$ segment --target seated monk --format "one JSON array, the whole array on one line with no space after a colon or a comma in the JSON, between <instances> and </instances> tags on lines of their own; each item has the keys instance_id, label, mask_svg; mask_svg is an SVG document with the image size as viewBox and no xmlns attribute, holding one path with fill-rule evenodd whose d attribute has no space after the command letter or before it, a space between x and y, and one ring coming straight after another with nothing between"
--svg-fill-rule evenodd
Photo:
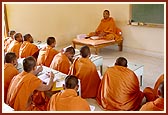
<instances>
[{"instance_id":1,"label":"seated monk","mask_svg":"<svg viewBox=\"0 0 168 115\"><path fill-rule=\"evenodd\" d=\"M160 84L164 81L164 74L162 74L157 80L154 86L154 88L148 87L145 88L143 92L145 96L147 101L153 101L158 98L158 93L157 95L158 91L158 88Z\"/></svg>"},{"instance_id":2,"label":"seated monk","mask_svg":"<svg viewBox=\"0 0 168 115\"><path fill-rule=\"evenodd\" d=\"M39 101L42 100L40 101L45 101L46 98L35 98L40 100L36 100L34 100L40 104L40 105L37 104L32 101L33 99L34 101L33 94L33 93L38 94L35 92L40 91L46 91L50 90L53 84L54 74L51 72L52 73L48 74L48 77L50 77L49 82L46 84L45 84L36 76L34 74L37 66L36 65L36 61L34 57L30 56L29 56L23 60L23 71L17 75L13 77L9 86L8 90L6 103L13 108L14 108L15 111L35 110L44 110L48 109L46 108L48 103L42 102L41 103ZM38 72L40 72L42 71L42 67L41 70L40 68ZM43 95L42 95L40 96L45 96ZM40 99L45 99L43 100ZM46 107L41 107L44 106ZM38 97L37 95L36 97Z\"/></svg>"},{"instance_id":3,"label":"seated monk","mask_svg":"<svg viewBox=\"0 0 168 115\"><path fill-rule=\"evenodd\" d=\"M23 40L22 39L22 34L21 33L18 33L14 34L14 39L16 39L12 41L7 50L7 52L14 52L16 55L18 59L19 57L19 51Z\"/></svg>"},{"instance_id":4,"label":"seated monk","mask_svg":"<svg viewBox=\"0 0 168 115\"><path fill-rule=\"evenodd\" d=\"M50 65L55 55L59 53L58 51L54 49L54 48L56 44L56 39L53 37L48 37L47 40L47 46L43 48L39 51L39 55L37 59L37 64L40 65L38 64L43 64L45 66L50 67Z\"/></svg>"},{"instance_id":5,"label":"seated monk","mask_svg":"<svg viewBox=\"0 0 168 115\"><path fill-rule=\"evenodd\" d=\"M69 74L72 75L74 75L78 77L79 80L80 78L81 88L81 97L84 98L95 98L97 96L97 92L99 87L100 81L101 81L99 76L95 65L89 58L91 54L90 50L88 46L83 46L82 48L81 46L80 53L81 57L76 59L73 63L71 67L70 66L70 70Z\"/></svg>"},{"instance_id":6,"label":"seated monk","mask_svg":"<svg viewBox=\"0 0 168 115\"><path fill-rule=\"evenodd\" d=\"M18 64L17 62L17 58L15 53L13 52L9 52L7 53L6 53L5 57L4 72L4 102L6 102L7 93L8 89L8 87L12 79L15 75L19 74L19 72L16 68Z\"/></svg>"},{"instance_id":7,"label":"seated monk","mask_svg":"<svg viewBox=\"0 0 168 115\"><path fill-rule=\"evenodd\" d=\"M47 107L49 111L90 111L90 108L88 102L80 97L80 96L77 95L77 91L79 86L78 85L78 78L75 76L70 75L65 78L65 84L63 84L64 90L61 92L55 94L51 97Z\"/></svg>"},{"instance_id":8,"label":"seated monk","mask_svg":"<svg viewBox=\"0 0 168 115\"><path fill-rule=\"evenodd\" d=\"M97 28L95 32L93 32L89 33L89 37L94 36L99 36L99 39L112 40L117 40L115 41L122 40L121 34L121 30L118 28L117 28L113 18L112 17L108 17L110 16L110 12L108 10L104 10L103 15L104 19L101 20L101 22Z\"/></svg>"},{"instance_id":9,"label":"seated monk","mask_svg":"<svg viewBox=\"0 0 168 115\"><path fill-rule=\"evenodd\" d=\"M158 98L157 98L153 101L148 102L141 107L140 110L141 111L163 111L164 109L164 81L163 81L159 84L158 91Z\"/></svg>"},{"instance_id":10,"label":"seated monk","mask_svg":"<svg viewBox=\"0 0 168 115\"><path fill-rule=\"evenodd\" d=\"M54 69L63 73L68 74L70 67L71 63L71 59L72 61L75 53L75 49L73 47L69 47L64 50L66 51L61 52L54 56L54 57L50 65L50 68Z\"/></svg>"},{"instance_id":11,"label":"seated monk","mask_svg":"<svg viewBox=\"0 0 168 115\"><path fill-rule=\"evenodd\" d=\"M37 58L38 54L37 56L38 53L36 53L40 51L39 50L37 46L33 44L33 39L31 35L29 34L25 34L23 38L23 43L20 48L19 55L20 58L25 58L29 56L33 56L36 60Z\"/></svg>"},{"instance_id":12,"label":"seated monk","mask_svg":"<svg viewBox=\"0 0 168 115\"><path fill-rule=\"evenodd\" d=\"M8 36L10 37L5 38L4 41L4 51L7 52L7 50L9 46L9 45L14 39L13 35L16 33L14 30L12 30L8 32Z\"/></svg>"},{"instance_id":13,"label":"seated monk","mask_svg":"<svg viewBox=\"0 0 168 115\"><path fill-rule=\"evenodd\" d=\"M97 101L104 109L109 110L120 111L139 110L141 104L143 99L144 95L140 90L139 82L137 77L133 71L127 68L127 61L124 57L120 57L116 60L115 65L116 66L110 67L108 68L105 73L100 84L99 91L98 89Z\"/></svg>"}]
</instances>

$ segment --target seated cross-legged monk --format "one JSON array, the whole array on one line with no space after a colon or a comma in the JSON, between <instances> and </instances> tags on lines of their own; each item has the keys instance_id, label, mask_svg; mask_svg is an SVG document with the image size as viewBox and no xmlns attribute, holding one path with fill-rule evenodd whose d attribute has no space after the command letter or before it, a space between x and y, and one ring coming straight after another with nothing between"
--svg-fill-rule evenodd
<instances>
[{"instance_id":1,"label":"seated cross-legged monk","mask_svg":"<svg viewBox=\"0 0 168 115\"><path fill-rule=\"evenodd\" d=\"M55 55L59 53L58 51L54 49L54 48L56 44L56 39L53 37L48 37L47 40L47 46L41 49L40 48L39 54L37 59L37 63L38 65L41 64L46 65L44 66L50 67L50 65Z\"/></svg>"},{"instance_id":2,"label":"seated cross-legged monk","mask_svg":"<svg viewBox=\"0 0 168 115\"><path fill-rule=\"evenodd\" d=\"M146 87L143 91L143 92L145 96L147 101L154 101L157 97L158 99L158 88L160 84L164 81L164 74L162 74L157 80L154 86L154 88L148 87Z\"/></svg>"},{"instance_id":3,"label":"seated cross-legged monk","mask_svg":"<svg viewBox=\"0 0 168 115\"><path fill-rule=\"evenodd\" d=\"M18 64L17 63L17 58L15 53L13 52L9 52L7 53L6 53L5 57L4 72L4 102L6 102L7 93L8 89L8 87L12 79L15 75L19 74L19 72L16 68Z\"/></svg>"},{"instance_id":4,"label":"seated cross-legged monk","mask_svg":"<svg viewBox=\"0 0 168 115\"><path fill-rule=\"evenodd\" d=\"M38 93L42 95L41 99L38 95L35 94L38 94L37 91L46 91L50 90L53 84L54 75L51 71L48 75L49 79L49 83L45 84L36 76L33 74L37 74L37 73L42 71L42 68L38 69L40 71L36 72L34 71L38 70L36 68L36 61L34 57L30 56L29 56L23 60L23 71L17 75L13 77L13 78L10 83L8 90L6 103L16 111L35 110L46 110L46 109L48 102L38 102L41 101L49 101L44 97L43 93ZM35 102L33 101L36 96L40 98L36 98ZM33 93L34 94L37 95L34 97ZM37 102L39 103L34 103Z\"/></svg>"},{"instance_id":5,"label":"seated cross-legged monk","mask_svg":"<svg viewBox=\"0 0 168 115\"><path fill-rule=\"evenodd\" d=\"M83 46L82 48L81 46L80 53L81 57L78 58L74 60L74 61L70 68L69 75L73 75L77 76L80 80L81 84L81 97L84 98L95 98L97 96L97 92L99 87L100 81L101 81L99 76L95 65L89 58L91 54L90 50L88 46Z\"/></svg>"},{"instance_id":6,"label":"seated cross-legged monk","mask_svg":"<svg viewBox=\"0 0 168 115\"><path fill-rule=\"evenodd\" d=\"M9 46L9 45L14 39L13 35L17 32L13 30L12 30L8 32L8 36L10 37L6 37L4 40L4 51L6 52Z\"/></svg>"},{"instance_id":7,"label":"seated cross-legged monk","mask_svg":"<svg viewBox=\"0 0 168 115\"><path fill-rule=\"evenodd\" d=\"M115 66L111 67L108 68L105 73L101 81L100 86L98 92L97 99L96 97L98 104L100 104L104 109L109 110L120 111L135 110L139 110L140 107L143 99L144 97L144 95L140 90L139 82L137 77L133 71L127 68L127 61L124 57L120 57L116 59Z\"/></svg>"},{"instance_id":8,"label":"seated cross-legged monk","mask_svg":"<svg viewBox=\"0 0 168 115\"><path fill-rule=\"evenodd\" d=\"M95 32L93 32L89 33L89 37L95 36L99 36L99 39L112 40L117 40L115 41L119 40L122 40L121 34L121 30L117 27L116 26L114 19L112 17L108 17L110 16L110 12L108 10L104 10L103 15L104 18L102 19L100 23Z\"/></svg>"},{"instance_id":9,"label":"seated cross-legged monk","mask_svg":"<svg viewBox=\"0 0 168 115\"><path fill-rule=\"evenodd\" d=\"M21 33L18 33L14 34L14 39L16 39L12 41L7 50L7 52L14 52L16 55L18 59L19 57L19 51L23 40L22 39L22 34Z\"/></svg>"},{"instance_id":10,"label":"seated cross-legged monk","mask_svg":"<svg viewBox=\"0 0 168 115\"><path fill-rule=\"evenodd\" d=\"M23 38L23 42L20 48L19 55L20 58L25 58L29 56L33 56L36 60L37 59L38 53L39 50L37 46L33 44L33 39L31 35L29 34L25 34Z\"/></svg>"},{"instance_id":11,"label":"seated cross-legged monk","mask_svg":"<svg viewBox=\"0 0 168 115\"><path fill-rule=\"evenodd\" d=\"M75 53L75 49L72 47L68 47L64 50L66 51L61 52L54 56L54 57L50 65L50 68L52 68L66 74L68 74L70 68L71 62L72 59L73 61L73 57Z\"/></svg>"},{"instance_id":12,"label":"seated cross-legged monk","mask_svg":"<svg viewBox=\"0 0 168 115\"><path fill-rule=\"evenodd\" d=\"M141 107L140 110L141 111L163 111L164 109L164 81L163 81L159 84L158 91L158 98L157 98L153 101L148 102Z\"/></svg>"},{"instance_id":13,"label":"seated cross-legged monk","mask_svg":"<svg viewBox=\"0 0 168 115\"><path fill-rule=\"evenodd\" d=\"M65 78L65 84L63 85L64 89L63 91L55 94L51 97L47 108L49 109L47 110L54 111L90 111L90 108L88 102L84 99L83 99L79 96L77 95L77 91L79 86L78 85L78 78L76 76L70 75Z\"/></svg>"}]
</instances>

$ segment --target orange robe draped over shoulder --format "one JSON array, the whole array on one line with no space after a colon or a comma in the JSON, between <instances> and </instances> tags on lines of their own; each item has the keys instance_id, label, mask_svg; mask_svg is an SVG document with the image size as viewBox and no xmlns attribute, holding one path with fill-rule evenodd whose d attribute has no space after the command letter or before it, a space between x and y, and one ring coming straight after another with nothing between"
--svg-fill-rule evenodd
<instances>
[{"instance_id":1,"label":"orange robe draped over shoulder","mask_svg":"<svg viewBox=\"0 0 168 115\"><path fill-rule=\"evenodd\" d=\"M90 111L90 108L88 102L80 97L81 96L77 96L77 94L75 90L73 89L66 89L62 92L60 92L53 95L52 96L50 99L48 106L48 110L53 111Z\"/></svg>"},{"instance_id":2,"label":"orange robe draped over shoulder","mask_svg":"<svg viewBox=\"0 0 168 115\"><path fill-rule=\"evenodd\" d=\"M9 87L7 95L7 101L6 99L7 104L13 108L15 109L13 110L20 111L24 111L28 109L31 104L32 97L31 97L33 93L33 92L42 82L41 80L32 74L30 73L26 73L28 72L23 71L12 79L10 84Z\"/></svg>"},{"instance_id":3,"label":"orange robe draped over shoulder","mask_svg":"<svg viewBox=\"0 0 168 115\"><path fill-rule=\"evenodd\" d=\"M162 81L163 83L164 79L164 74L162 74L157 80L154 86L154 88L148 87L145 88L143 92L144 93L147 100L148 101L154 101L157 97L158 99L158 88L160 85Z\"/></svg>"},{"instance_id":4,"label":"orange robe draped over shoulder","mask_svg":"<svg viewBox=\"0 0 168 115\"><path fill-rule=\"evenodd\" d=\"M97 32L99 34L103 32L108 33L107 35L103 37L103 39L110 40L114 39L117 40L123 38L121 37L120 36L119 32L122 31L118 28L117 28L115 23L112 17L107 18L109 19L102 19L101 22L96 30L96 34Z\"/></svg>"},{"instance_id":5,"label":"orange robe draped over shoulder","mask_svg":"<svg viewBox=\"0 0 168 115\"><path fill-rule=\"evenodd\" d=\"M39 55L37 59L37 63L38 65L43 64L45 66L50 67L50 65L55 55L59 53L58 51L54 49L50 46L49 45L43 48L39 51Z\"/></svg>"},{"instance_id":6,"label":"orange robe draped over shoulder","mask_svg":"<svg viewBox=\"0 0 168 115\"><path fill-rule=\"evenodd\" d=\"M25 41L24 41L20 48L19 55L20 58L25 58L29 56L32 56L39 51L38 47L35 45L29 42Z\"/></svg>"},{"instance_id":7,"label":"orange robe draped over shoulder","mask_svg":"<svg viewBox=\"0 0 168 115\"><path fill-rule=\"evenodd\" d=\"M76 59L72 65L70 69L70 70L69 74L77 76L80 80L81 86L81 97L84 98L93 98L97 96L97 92L99 87L100 81L101 81L97 71L96 67L92 61L88 58L78 58L80 59Z\"/></svg>"},{"instance_id":8,"label":"orange robe draped over shoulder","mask_svg":"<svg viewBox=\"0 0 168 115\"><path fill-rule=\"evenodd\" d=\"M55 55L50 65L50 68L52 68L63 73L68 74L70 67L70 62L68 58L65 54L61 53L57 53L59 54Z\"/></svg>"},{"instance_id":9,"label":"orange robe draped over shoulder","mask_svg":"<svg viewBox=\"0 0 168 115\"><path fill-rule=\"evenodd\" d=\"M8 88L10 83L12 79L15 75L19 74L18 70L15 68L13 64L9 63L5 63L4 66L4 102L6 102Z\"/></svg>"},{"instance_id":10,"label":"orange robe draped over shoulder","mask_svg":"<svg viewBox=\"0 0 168 115\"><path fill-rule=\"evenodd\" d=\"M7 52L14 52L16 55L18 59L19 57L19 51L22 43L15 40L10 43L12 44L10 44L8 49Z\"/></svg>"},{"instance_id":11,"label":"orange robe draped over shoulder","mask_svg":"<svg viewBox=\"0 0 168 115\"><path fill-rule=\"evenodd\" d=\"M148 102L141 107L140 111L163 111L164 109L164 98L158 98L154 101L152 101Z\"/></svg>"},{"instance_id":12,"label":"orange robe draped over shoulder","mask_svg":"<svg viewBox=\"0 0 168 115\"><path fill-rule=\"evenodd\" d=\"M138 110L140 107L140 105L144 96L144 94L140 91L139 82L137 77L132 70L129 69L125 67L119 66L115 66L107 69L104 75L100 84L100 85L97 97L97 101L104 109L111 110L116 110L114 111L123 110Z\"/></svg>"}]
</instances>

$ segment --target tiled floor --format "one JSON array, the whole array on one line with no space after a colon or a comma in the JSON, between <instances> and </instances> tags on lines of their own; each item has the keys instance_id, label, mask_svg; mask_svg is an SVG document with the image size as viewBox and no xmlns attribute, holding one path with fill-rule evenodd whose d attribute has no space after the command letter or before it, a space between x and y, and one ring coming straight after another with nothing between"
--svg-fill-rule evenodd
<instances>
[{"instance_id":1,"label":"tiled floor","mask_svg":"<svg viewBox=\"0 0 168 115\"><path fill-rule=\"evenodd\" d=\"M107 68L106 67L106 65L113 64L117 58L121 56L126 58L128 62L140 64L144 65L143 78L143 85L141 86L141 90L142 90L147 86L153 87L156 80L160 75L164 73L164 59L152 57L138 54L131 53L122 51L122 52L117 51L110 49L105 48L100 50L100 54L99 55L103 56L103 69ZM103 111L103 110L97 103L95 99L87 99L88 103L91 105L95 106L95 111ZM104 69L103 71L105 71Z\"/></svg>"}]
</instances>

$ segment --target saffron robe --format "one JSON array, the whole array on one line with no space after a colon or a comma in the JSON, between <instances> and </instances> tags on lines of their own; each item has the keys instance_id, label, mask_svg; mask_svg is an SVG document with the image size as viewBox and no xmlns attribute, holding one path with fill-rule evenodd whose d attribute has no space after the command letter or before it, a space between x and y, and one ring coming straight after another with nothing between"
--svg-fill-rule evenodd
<instances>
[{"instance_id":1,"label":"saffron robe","mask_svg":"<svg viewBox=\"0 0 168 115\"><path fill-rule=\"evenodd\" d=\"M158 98L154 101L152 101L148 102L141 107L140 111L163 111L164 109L164 98Z\"/></svg>"},{"instance_id":2,"label":"saffron robe","mask_svg":"<svg viewBox=\"0 0 168 115\"><path fill-rule=\"evenodd\" d=\"M154 86L154 88L148 87L145 88L143 92L144 93L147 100L148 101L153 101L158 98L158 89L162 81L163 83L164 79L164 74L162 74L157 80Z\"/></svg>"},{"instance_id":3,"label":"saffron robe","mask_svg":"<svg viewBox=\"0 0 168 115\"><path fill-rule=\"evenodd\" d=\"M92 61L88 58L79 58L75 60L70 68L70 70L69 74L77 76L80 80L81 86L81 97L84 98L95 98L97 96L97 92L99 87L100 81L101 81L97 71L96 67Z\"/></svg>"},{"instance_id":4,"label":"saffron robe","mask_svg":"<svg viewBox=\"0 0 168 115\"><path fill-rule=\"evenodd\" d=\"M10 83L12 79L15 75L19 74L18 70L15 68L13 64L9 63L5 63L4 66L4 102L6 102L8 88Z\"/></svg>"},{"instance_id":5,"label":"saffron robe","mask_svg":"<svg viewBox=\"0 0 168 115\"><path fill-rule=\"evenodd\" d=\"M50 65L55 55L59 53L58 51L54 49L50 46L49 45L43 48L39 51L39 55L37 59L37 63L38 65L43 64L45 66L50 67Z\"/></svg>"},{"instance_id":6,"label":"saffron robe","mask_svg":"<svg viewBox=\"0 0 168 115\"><path fill-rule=\"evenodd\" d=\"M90 111L90 108L88 102L80 97L81 96L77 96L77 92L73 89L66 89L64 90L62 91L64 92L60 92L53 95L52 96L50 99L49 103L48 104L48 110L51 111Z\"/></svg>"},{"instance_id":7,"label":"saffron robe","mask_svg":"<svg viewBox=\"0 0 168 115\"><path fill-rule=\"evenodd\" d=\"M19 55L20 58L25 58L29 56L32 56L38 52L39 50L37 46L27 41L24 41L20 48ZM36 57L35 56L35 58L36 58Z\"/></svg>"},{"instance_id":8,"label":"saffron robe","mask_svg":"<svg viewBox=\"0 0 168 115\"><path fill-rule=\"evenodd\" d=\"M39 87L42 82L39 78L34 75L30 73L28 73L24 71L23 71L20 73L12 79L8 89L7 98L6 103L13 108L14 108L15 111L22 111L29 110L28 108L31 106L32 102L32 97L33 91Z\"/></svg>"},{"instance_id":9,"label":"saffron robe","mask_svg":"<svg viewBox=\"0 0 168 115\"><path fill-rule=\"evenodd\" d=\"M121 30L118 28L117 28L113 18L111 17L107 18L109 19L102 19L100 23L95 32L96 32L96 35L98 35L102 33L106 33L108 34L102 37L102 38L106 40L117 40L115 41L120 40L122 40L121 33L120 35ZM91 32L89 35L89 36L93 36Z\"/></svg>"},{"instance_id":10,"label":"saffron robe","mask_svg":"<svg viewBox=\"0 0 168 115\"><path fill-rule=\"evenodd\" d=\"M68 74L70 67L70 62L68 58L65 54L61 53L57 53L59 54L55 55L50 65L50 69L51 68L61 72L65 74Z\"/></svg>"},{"instance_id":11,"label":"saffron robe","mask_svg":"<svg viewBox=\"0 0 168 115\"><path fill-rule=\"evenodd\" d=\"M15 40L11 42L11 45L10 43L8 50L7 48L7 52L14 52L16 55L18 59L19 57L19 51L22 43Z\"/></svg>"},{"instance_id":12,"label":"saffron robe","mask_svg":"<svg viewBox=\"0 0 168 115\"><path fill-rule=\"evenodd\" d=\"M105 109L110 110L114 110L116 111L121 110L125 111L130 110L138 110L140 107L140 105L144 96L144 94L140 91L139 82L137 77L133 71L125 67L121 66L115 66L113 67L109 67L106 71L103 77L99 87L98 94L96 99L98 103L99 104Z\"/></svg>"}]
</instances>

